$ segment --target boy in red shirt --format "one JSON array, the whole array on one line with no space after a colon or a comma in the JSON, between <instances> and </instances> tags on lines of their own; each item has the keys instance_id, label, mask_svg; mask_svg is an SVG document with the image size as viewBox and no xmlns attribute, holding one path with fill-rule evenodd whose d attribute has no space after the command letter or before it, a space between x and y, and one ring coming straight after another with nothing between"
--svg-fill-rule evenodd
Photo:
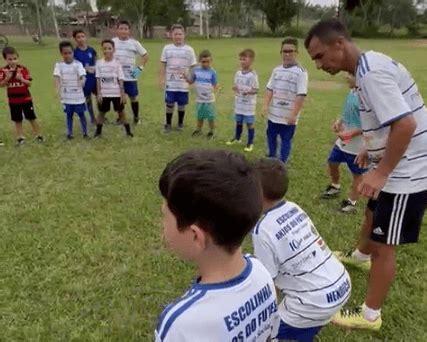
<instances>
[{"instance_id":1,"label":"boy in red shirt","mask_svg":"<svg viewBox=\"0 0 427 342\"><path fill-rule=\"evenodd\" d=\"M11 116L11 120L15 122L16 133L17 137L17 144L22 145L25 141L22 122L24 118L29 121L33 132L38 142L43 142L44 140L40 132L39 126L37 122L35 113L33 107L32 98L28 88L31 86L32 79L28 70L25 66L18 64L19 55L16 49L12 47L5 47L2 52L3 57L8 65L0 69L0 87L7 87L7 92Z\"/></svg>"}]
</instances>

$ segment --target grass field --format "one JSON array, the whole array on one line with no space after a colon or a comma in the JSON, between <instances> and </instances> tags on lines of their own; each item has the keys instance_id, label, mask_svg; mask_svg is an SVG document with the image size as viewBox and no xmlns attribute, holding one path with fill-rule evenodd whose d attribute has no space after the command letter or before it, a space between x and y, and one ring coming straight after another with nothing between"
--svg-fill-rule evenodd
<instances>
[{"instance_id":1,"label":"grass field","mask_svg":"<svg viewBox=\"0 0 427 342\"><path fill-rule=\"evenodd\" d=\"M163 41L148 41L144 43L150 55L150 61L140 81L143 125L136 127L134 140L126 139L121 128L111 125L105 127L104 139L96 141L82 141L75 121L76 139L70 143L64 141L65 122L59 101L54 98L52 74L54 62L60 58L54 41L41 48L31 43L11 40L21 53L21 62L31 69L34 80L32 90L36 109L47 143L39 145L29 139L24 147L15 147L7 105L3 93L0 102L0 135L6 144L0 151L0 341L151 341L157 316L164 305L180 295L186 289L194 274L192 267L177 260L166 251L161 240L160 215L161 200L157 188L158 177L166 162L182 151L196 147L210 148L225 147L224 142L233 135L232 79L237 68L237 54L243 47L253 47L257 53L256 69L263 89L273 67L280 63L279 51L280 39L190 41L197 51L208 47L214 55L214 64L224 89L218 100L218 134L214 141L190 137L195 122L192 103L186 122L186 131L165 136L161 133L163 121L163 95L157 86L158 62ZM347 90L341 76L333 78L315 69L303 49L299 58L309 72L310 86L305 109L297 131L290 166L291 185L288 198L300 204L309 214L332 249L350 249L358 234L364 203L360 203L357 214L345 216L336 213L338 201L323 202L319 200L319 193L328 181L325 175L325 161L334 139L329 129L332 119L338 116ZM383 328L379 333L349 332L330 325L319 336L319 341L427 341L427 238L424 224L420 244L401 248L398 258L398 275L383 311ZM406 40L386 41L359 41L363 48L380 50L403 62L414 75L423 93L427 96L426 59L427 47ZM354 289L349 304L361 304L366 287L366 274L350 268ZM256 148L251 157L265 155L265 125L259 117L257 124ZM348 189L349 177L345 171L344 183ZM249 240L244 248L250 252ZM93 43L99 49L98 42Z\"/></svg>"}]
</instances>

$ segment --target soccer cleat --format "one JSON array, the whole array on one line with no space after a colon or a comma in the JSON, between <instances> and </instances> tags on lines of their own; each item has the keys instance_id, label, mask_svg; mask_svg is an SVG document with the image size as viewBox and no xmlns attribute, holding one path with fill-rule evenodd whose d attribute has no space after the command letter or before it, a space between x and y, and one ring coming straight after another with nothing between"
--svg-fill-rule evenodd
<instances>
[{"instance_id":1,"label":"soccer cleat","mask_svg":"<svg viewBox=\"0 0 427 342\"><path fill-rule=\"evenodd\" d=\"M184 125L182 124L178 124L177 129L179 131L183 131L184 129Z\"/></svg>"},{"instance_id":2,"label":"soccer cleat","mask_svg":"<svg viewBox=\"0 0 427 342\"><path fill-rule=\"evenodd\" d=\"M328 185L328 186L324 191L321 196L321 198L326 199L328 199L336 197L339 195L341 190L338 188L337 188L331 184L332 185Z\"/></svg>"},{"instance_id":3,"label":"soccer cleat","mask_svg":"<svg viewBox=\"0 0 427 342\"><path fill-rule=\"evenodd\" d=\"M240 144L242 143L242 141L235 138L232 139L226 142L226 145L231 146L231 145Z\"/></svg>"},{"instance_id":4,"label":"soccer cleat","mask_svg":"<svg viewBox=\"0 0 427 342\"><path fill-rule=\"evenodd\" d=\"M120 118L117 118L115 122L116 125L118 126L122 125L122 122Z\"/></svg>"},{"instance_id":5,"label":"soccer cleat","mask_svg":"<svg viewBox=\"0 0 427 342\"><path fill-rule=\"evenodd\" d=\"M142 123L140 118L139 117L135 117L134 120L134 125L141 125L141 123Z\"/></svg>"},{"instance_id":6,"label":"soccer cleat","mask_svg":"<svg viewBox=\"0 0 427 342\"><path fill-rule=\"evenodd\" d=\"M1 139L0 141L0 146L4 146L5 145L3 141Z\"/></svg>"},{"instance_id":7,"label":"soccer cleat","mask_svg":"<svg viewBox=\"0 0 427 342\"><path fill-rule=\"evenodd\" d=\"M128 137L133 138L134 137L133 133L130 132L126 134Z\"/></svg>"},{"instance_id":8,"label":"soccer cleat","mask_svg":"<svg viewBox=\"0 0 427 342\"><path fill-rule=\"evenodd\" d=\"M207 137L208 139L212 139L216 136L214 136L214 132L210 131L211 132L208 132Z\"/></svg>"},{"instance_id":9,"label":"soccer cleat","mask_svg":"<svg viewBox=\"0 0 427 342\"><path fill-rule=\"evenodd\" d=\"M333 317L332 322L333 323L339 326L352 329L361 329L377 331L381 329L382 322L381 315L374 321L370 321L365 318L362 311L362 307L356 307L348 309L344 308Z\"/></svg>"},{"instance_id":10,"label":"soccer cleat","mask_svg":"<svg viewBox=\"0 0 427 342\"><path fill-rule=\"evenodd\" d=\"M347 200L343 200L341 203L340 209L339 210L343 213L350 213L355 211L356 209L356 204L353 204L351 201Z\"/></svg>"},{"instance_id":11,"label":"soccer cleat","mask_svg":"<svg viewBox=\"0 0 427 342\"><path fill-rule=\"evenodd\" d=\"M202 133L203 132L199 129L196 129L194 132L193 130L192 137L196 137L201 135Z\"/></svg>"},{"instance_id":12,"label":"soccer cleat","mask_svg":"<svg viewBox=\"0 0 427 342\"><path fill-rule=\"evenodd\" d=\"M86 134L84 134L83 137L83 139L88 140L91 138Z\"/></svg>"},{"instance_id":13,"label":"soccer cleat","mask_svg":"<svg viewBox=\"0 0 427 342\"><path fill-rule=\"evenodd\" d=\"M18 137L16 145L19 146L24 145L25 143L25 138L23 137L19 138Z\"/></svg>"},{"instance_id":14,"label":"soccer cleat","mask_svg":"<svg viewBox=\"0 0 427 342\"><path fill-rule=\"evenodd\" d=\"M99 133L95 133L93 138L96 139L101 137L101 134Z\"/></svg>"},{"instance_id":15,"label":"soccer cleat","mask_svg":"<svg viewBox=\"0 0 427 342\"><path fill-rule=\"evenodd\" d=\"M67 135L66 138L68 140L73 140L74 138L74 136L72 135Z\"/></svg>"},{"instance_id":16,"label":"soccer cleat","mask_svg":"<svg viewBox=\"0 0 427 342\"><path fill-rule=\"evenodd\" d=\"M172 129L171 125L167 124L165 124L164 127L164 133L167 134L171 133Z\"/></svg>"},{"instance_id":17,"label":"soccer cleat","mask_svg":"<svg viewBox=\"0 0 427 342\"><path fill-rule=\"evenodd\" d=\"M245 152L252 152L254 147L254 145L252 144L248 144L244 149Z\"/></svg>"},{"instance_id":18,"label":"soccer cleat","mask_svg":"<svg viewBox=\"0 0 427 342\"><path fill-rule=\"evenodd\" d=\"M371 267L371 260L364 261L357 258L352 255L352 251L345 252L341 251L334 251L333 253L336 258L343 263L359 268L365 271L369 271Z\"/></svg>"},{"instance_id":19,"label":"soccer cleat","mask_svg":"<svg viewBox=\"0 0 427 342\"><path fill-rule=\"evenodd\" d=\"M43 137L43 136L40 135L36 137L36 141L39 143L43 143L45 141Z\"/></svg>"}]
</instances>

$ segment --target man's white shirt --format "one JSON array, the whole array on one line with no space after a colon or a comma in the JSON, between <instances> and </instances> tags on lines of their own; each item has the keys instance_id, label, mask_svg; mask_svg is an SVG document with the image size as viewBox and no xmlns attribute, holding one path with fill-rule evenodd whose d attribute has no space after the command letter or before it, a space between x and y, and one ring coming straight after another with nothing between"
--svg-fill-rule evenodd
<instances>
[{"instance_id":1,"label":"man's white shirt","mask_svg":"<svg viewBox=\"0 0 427 342\"><path fill-rule=\"evenodd\" d=\"M297 96L303 96L307 95L308 75L306 71L299 64L288 66L281 65L273 69L273 71L267 85L267 89L273 92L272 100L269 107L268 114L268 119L274 123L283 124L288 124L289 114L293 110Z\"/></svg>"},{"instance_id":2,"label":"man's white shirt","mask_svg":"<svg viewBox=\"0 0 427 342\"><path fill-rule=\"evenodd\" d=\"M214 284L205 284L195 283L186 294L174 303L167 306L160 316L155 333L155 342L201 342L224 341L235 342L239 341L264 342L271 336L276 337L279 323L277 311L275 287L269 273L259 261L251 257L245 257L247 265L239 276L226 282Z\"/></svg>"},{"instance_id":3,"label":"man's white shirt","mask_svg":"<svg viewBox=\"0 0 427 342\"><path fill-rule=\"evenodd\" d=\"M259 87L259 83L257 74L255 71L251 70L247 72L242 72L244 71L240 70L236 72L234 79L234 84L237 89L235 97L235 114L249 116L254 116L256 111L257 94L243 95L245 93L249 92L258 91Z\"/></svg>"},{"instance_id":4,"label":"man's white shirt","mask_svg":"<svg viewBox=\"0 0 427 342\"><path fill-rule=\"evenodd\" d=\"M100 80L101 96L104 97L109 97L113 98L121 96L120 84L120 80L124 81L124 76L123 71L120 64L116 60L106 61L102 59L97 62L96 67L96 78Z\"/></svg>"},{"instance_id":5,"label":"man's white shirt","mask_svg":"<svg viewBox=\"0 0 427 342\"><path fill-rule=\"evenodd\" d=\"M86 71L81 63L75 60L70 63L60 62L56 62L53 74L54 76L59 78L60 82L60 92L61 102L64 104L82 104L86 102L85 97L83 91L83 87L82 78L86 76Z\"/></svg>"},{"instance_id":6,"label":"man's white shirt","mask_svg":"<svg viewBox=\"0 0 427 342\"><path fill-rule=\"evenodd\" d=\"M337 260L315 228L313 223L305 212L295 203L282 201L278 205L266 212L259 221L252 234L255 255L269 271L275 282L276 287L282 291L284 298L279 307L279 313L283 321L289 325L299 328L305 328L319 326L327 324L335 313L344 305L350 296L351 288L350 278L344 266Z\"/></svg>"},{"instance_id":7,"label":"man's white shirt","mask_svg":"<svg viewBox=\"0 0 427 342\"><path fill-rule=\"evenodd\" d=\"M427 113L423 99L413 78L404 66L385 55L374 51L369 51L360 56L356 72L356 82L359 90L360 106L360 112L365 143L372 162L377 163L382 159L390 133L390 127L393 122L411 114L416 121L417 126L410 143L402 158L389 177L383 191L391 193L416 193L427 189Z\"/></svg>"},{"instance_id":8,"label":"man's white shirt","mask_svg":"<svg viewBox=\"0 0 427 342\"><path fill-rule=\"evenodd\" d=\"M119 62L122 67L125 79L123 81L137 81L137 79L131 76L131 71L136 65L136 58L139 56L144 56L147 54L147 50L142 46L140 42L132 38L122 40L117 37L112 39L115 45L115 49L114 58Z\"/></svg>"},{"instance_id":9,"label":"man's white shirt","mask_svg":"<svg viewBox=\"0 0 427 342\"><path fill-rule=\"evenodd\" d=\"M166 87L166 91L183 92L189 92L189 85L186 78L191 67L197 64L195 53L193 48L187 45L177 46L173 44L168 44L163 48L160 61L166 65L166 73L165 77Z\"/></svg>"}]
</instances>

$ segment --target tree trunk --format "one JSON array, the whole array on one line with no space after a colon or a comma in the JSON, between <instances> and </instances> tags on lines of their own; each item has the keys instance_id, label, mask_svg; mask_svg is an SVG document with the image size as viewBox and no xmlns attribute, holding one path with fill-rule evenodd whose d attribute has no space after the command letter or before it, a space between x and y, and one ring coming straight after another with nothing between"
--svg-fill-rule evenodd
<instances>
[{"instance_id":1,"label":"tree trunk","mask_svg":"<svg viewBox=\"0 0 427 342\"><path fill-rule=\"evenodd\" d=\"M206 4L206 11L205 15L206 21L206 37L209 41L210 36L210 32L209 15L209 10L208 5L205 1L204 3Z\"/></svg>"},{"instance_id":2,"label":"tree trunk","mask_svg":"<svg viewBox=\"0 0 427 342\"><path fill-rule=\"evenodd\" d=\"M41 45L42 44L43 32L41 20L41 18L39 4L38 0L34 0L34 1L36 8L36 13L38 29L39 41L37 42Z\"/></svg>"},{"instance_id":3,"label":"tree trunk","mask_svg":"<svg viewBox=\"0 0 427 342\"><path fill-rule=\"evenodd\" d=\"M203 14L204 8L203 10L204 5L203 0L200 0L199 3L200 8L199 9L199 35L202 36L203 36Z\"/></svg>"},{"instance_id":4,"label":"tree trunk","mask_svg":"<svg viewBox=\"0 0 427 342\"><path fill-rule=\"evenodd\" d=\"M55 30L55 34L56 34L58 41L61 38L60 35L59 29L56 17L55 8L55 2L56 1L52 0L51 1L50 7L53 21Z\"/></svg>"}]
</instances>

